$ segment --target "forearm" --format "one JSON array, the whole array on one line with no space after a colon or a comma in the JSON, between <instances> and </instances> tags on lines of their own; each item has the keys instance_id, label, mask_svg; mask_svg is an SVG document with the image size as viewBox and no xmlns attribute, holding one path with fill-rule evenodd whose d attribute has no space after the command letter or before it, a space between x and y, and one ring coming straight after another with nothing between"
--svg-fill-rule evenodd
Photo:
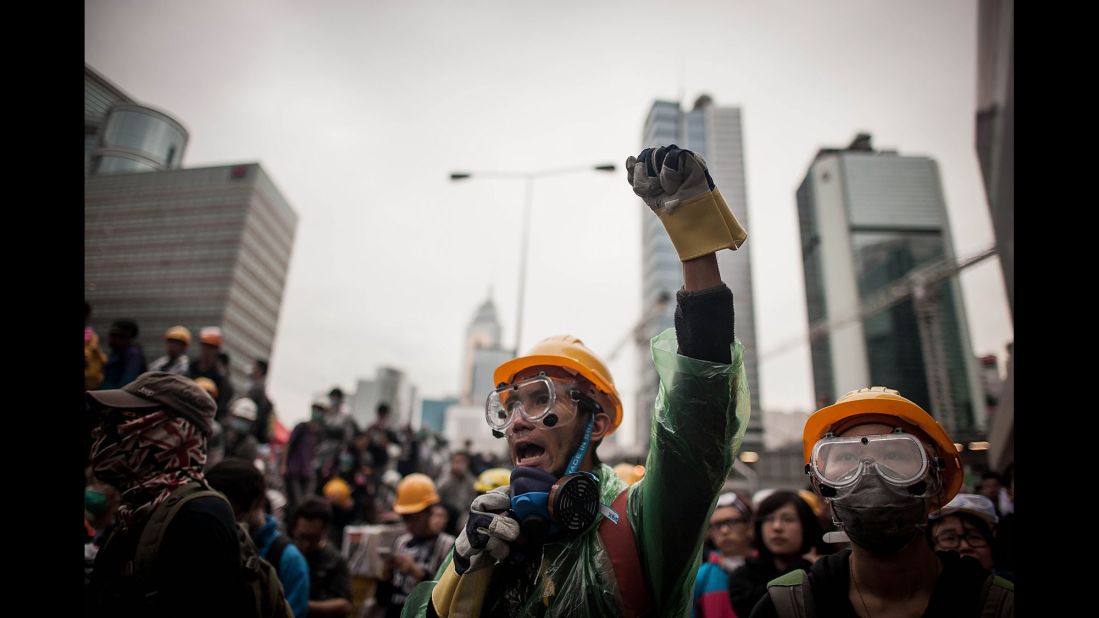
<instances>
[{"instance_id":1,"label":"forearm","mask_svg":"<svg viewBox=\"0 0 1099 618\"><path fill-rule=\"evenodd\" d=\"M308 616L343 618L349 616L353 608L351 603L347 600L342 598L316 601L310 600L308 606Z\"/></svg>"},{"instance_id":2,"label":"forearm","mask_svg":"<svg viewBox=\"0 0 1099 618\"><path fill-rule=\"evenodd\" d=\"M697 291L717 286L722 284L716 253L712 253L697 258L681 262L684 282L684 289L688 291Z\"/></svg>"}]
</instances>

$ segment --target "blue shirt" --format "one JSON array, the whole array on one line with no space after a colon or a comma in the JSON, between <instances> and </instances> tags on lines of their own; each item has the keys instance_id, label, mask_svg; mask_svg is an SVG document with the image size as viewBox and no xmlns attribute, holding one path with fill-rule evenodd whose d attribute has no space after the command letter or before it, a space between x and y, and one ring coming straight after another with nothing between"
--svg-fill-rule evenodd
<instances>
[{"instance_id":1,"label":"blue shirt","mask_svg":"<svg viewBox=\"0 0 1099 618\"><path fill-rule=\"evenodd\" d=\"M285 547L278 564L275 566L286 597L296 618L302 618L307 615L308 607L310 580L308 566L304 556L296 546L292 543ZM273 542L276 538L283 535L278 528L278 521L269 513L265 518L265 524L252 536L261 557L266 558Z\"/></svg>"}]
</instances>

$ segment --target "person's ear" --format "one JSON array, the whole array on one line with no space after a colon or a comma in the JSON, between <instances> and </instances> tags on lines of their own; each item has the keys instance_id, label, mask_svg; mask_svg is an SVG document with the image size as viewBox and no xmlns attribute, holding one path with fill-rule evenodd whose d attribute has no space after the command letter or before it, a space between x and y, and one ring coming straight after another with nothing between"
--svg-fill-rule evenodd
<instances>
[{"instance_id":1,"label":"person's ear","mask_svg":"<svg viewBox=\"0 0 1099 618\"><path fill-rule=\"evenodd\" d=\"M594 442L603 438L609 433L612 427L612 420L608 414L604 412L597 412L594 418L591 439Z\"/></svg>"}]
</instances>

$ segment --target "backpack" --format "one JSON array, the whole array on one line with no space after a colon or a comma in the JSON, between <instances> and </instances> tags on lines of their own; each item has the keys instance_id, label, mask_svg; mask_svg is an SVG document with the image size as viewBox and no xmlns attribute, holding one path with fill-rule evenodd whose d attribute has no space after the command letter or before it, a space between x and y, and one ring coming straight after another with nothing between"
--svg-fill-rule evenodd
<instances>
[{"instance_id":1,"label":"backpack","mask_svg":"<svg viewBox=\"0 0 1099 618\"><path fill-rule=\"evenodd\" d=\"M293 612L286 598L275 566L260 557L257 549L242 525L238 524L237 531L240 548L240 591L253 601L250 616L261 618L293 618ZM199 483L188 483L173 491L165 502L157 507L151 515L142 532L132 565L132 574L140 581L147 579L152 571L164 533L175 515L186 503L195 498L214 496L228 502L222 494L203 488Z\"/></svg>"},{"instance_id":2,"label":"backpack","mask_svg":"<svg viewBox=\"0 0 1099 618\"><path fill-rule=\"evenodd\" d=\"M770 581L767 586L767 592L775 608L777 616L781 618L815 618L817 614L807 572L800 568ZM993 574L988 576L983 585L982 592L981 618L994 618L1006 616L1014 616L1013 583L1002 577Z\"/></svg>"}]
</instances>

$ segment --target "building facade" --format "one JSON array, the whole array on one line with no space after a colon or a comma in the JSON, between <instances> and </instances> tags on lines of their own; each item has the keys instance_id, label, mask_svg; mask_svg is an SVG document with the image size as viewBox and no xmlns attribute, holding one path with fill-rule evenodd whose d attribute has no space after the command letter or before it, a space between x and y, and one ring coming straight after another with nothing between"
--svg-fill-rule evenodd
<instances>
[{"instance_id":1,"label":"building facade","mask_svg":"<svg viewBox=\"0 0 1099 618\"><path fill-rule=\"evenodd\" d=\"M223 350L231 356L231 383L242 392L254 359L271 357L298 217L258 164L163 171L90 175L85 178L85 298L93 307L93 327L105 333L114 319L135 319L141 330L140 338L149 361L163 354L162 334L172 325L183 324L196 335L189 354L197 355L197 334L203 326L220 326L225 338Z\"/></svg>"},{"instance_id":2,"label":"building facade","mask_svg":"<svg viewBox=\"0 0 1099 618\"><path fill-rule=\"evenodd\" d=\"M797 192L797 201L810 329L826 323L832 326L811 339L811 361L817 406L828 405L850 390L873 385L892 387L934 415L957 440L973 439L984 431L985 409L972 352L960 286L955 276L925 287L909 287L912 274L921 268L956 260L937 164L929 158L873 150L869 135L861 134L845 149L821 149ZM886 293L896 293L901 300L868 315L866 307Z\"/></svg>"},{"instance_id":3,"label":"building facade","mask_svg":"<svg viewBox=\"0 0 1099 618\"><path fill-rule=\"evenodd\" d=\"M651 108L643 129L642 148L662 146L674 144L701 154L706 161L712 177L735 216L749 232L749 241L737 251L719 251L717 256L723 279L734 293L735 334L744 346L744 359L751 396L753 421L747 429L742 450L757 451L763 447L763 426L761 414L750 260L750 222L748 218L742 128L742 113L739 107L718 107L705 95L697 100L692 110L684 112L678 102L656 101ZM649 359L648 340L674 325L675 294L682 286L681 262L658 217L644 216L642 220L642 301L644 320L637 343L640 358ZM651 362L642 361L640 365L639 387L636 394L637 420L635 442L647 445L652 413L658 386L657 374ZM662 297L673 299L656 312Z\"/></svg>"},{"instance_id":4,"label":"building facade","mask_svg":"<svg viewBox=\"0 0 1099 618\"><path fill-rule=\"evenodd\" d=\"M183 324L195 335L189 355L197 355L198 333L203 326L220 326L225 342L223 349L230 357L230 380L237 392L243 391L254 360L271 358L298 216L258 163L186 169L181 166L189 134L180 122L167 114L139 103L89 66L85 65L85 299L92 307L93 327L104 334L115 319L130 318L140 326L139 340L149 361L164 354L163 333L172 325Z\"/></svg>"}]
</instances>

